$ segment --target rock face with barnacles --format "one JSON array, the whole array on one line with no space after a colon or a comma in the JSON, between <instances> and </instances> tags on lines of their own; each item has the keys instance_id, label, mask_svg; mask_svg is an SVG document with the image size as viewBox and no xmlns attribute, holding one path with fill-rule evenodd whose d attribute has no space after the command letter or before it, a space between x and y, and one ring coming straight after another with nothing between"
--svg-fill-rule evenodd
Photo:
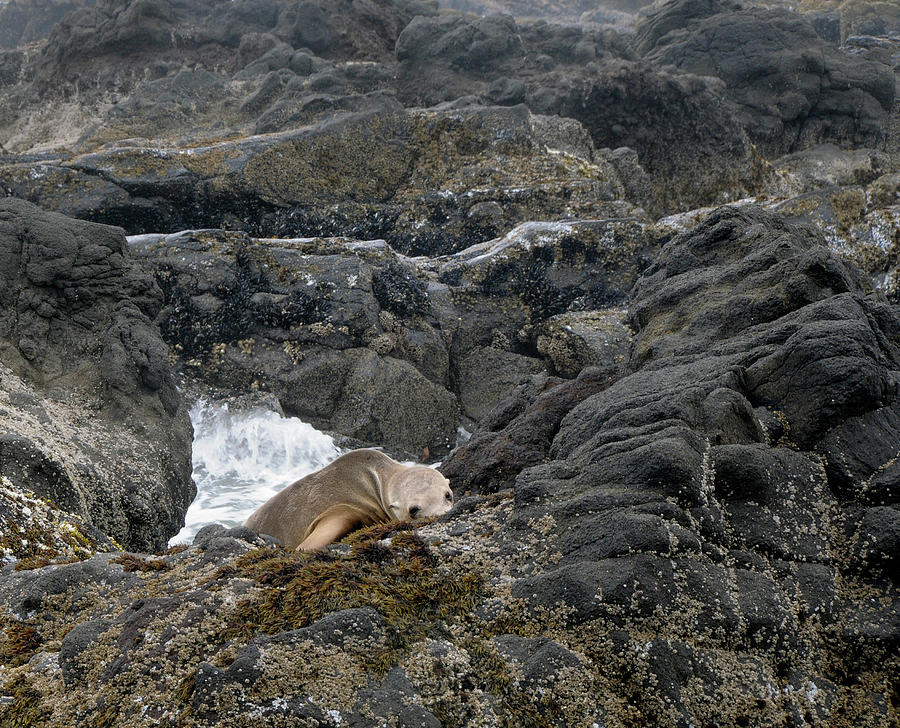
<instances>
[{"instance_id":1,"label":"rock face with barnacles","mask_svg":"<svg viewBox=\"0 0 900 728\"><path fill-rule=\"evenodd\" d=\"M604 6L572 0L341 0L0 0L0 236L0 726L203 728L252 726L881 726L898 724L900 500L900 153L895 96L898 13L889 2L805 0L794 10L712 0L615 0ZM164 550L191 499L190 428L175 380L239 397L251 391L355 444L380 445L403 457L438 456L458 495L454 510L434 522L374 527L316 553L294 553L247 529L207 526L188 544Z\"/></svg>"},{"instance_id":2,"label":"rock face with barnacles","mask_svg":"<svg viewBox=\"0 0 900 728\"><path fill-rule=\"evenodd\" d=\"M150 276L139 269L128 253L122 230L47 213L22 200L0 199L0 468L0 475L77 515L131 549L158 550L180 527L184 513L195 492L190 475L191 426L168 363L168 351L151 321L162 303L162 294Z\"/></svg>"},{"instance_id":3,"label":"rock face with barnacles","mask_svg":"<svg viewBox=\"0 0 900 728\"><path fill-rule=\"evenodd\" d=\"M85 717L118 725L240 725L262 717L277 724L470 725L508 722L544 725L689 725L713 713L725 724L811 723L841 715L851 724L884 725L896 716L884 682L898 669L896 446L900 432L900 316L855 266L830 253L817 233L755 209L722 208L666 245L635 285L626 304L633 340L628 361L583 369L575 379L532 376L483 419L483 427L442 466L461 495L454 510L431 525L373 527L319 553L289 553L245 528L206 527L189 546L156 555L99 555L83 562L9 574L0 583L7 643L22 645L5 669L16 673L0 716L60 726Z\"/></svg>"}]
</instances>

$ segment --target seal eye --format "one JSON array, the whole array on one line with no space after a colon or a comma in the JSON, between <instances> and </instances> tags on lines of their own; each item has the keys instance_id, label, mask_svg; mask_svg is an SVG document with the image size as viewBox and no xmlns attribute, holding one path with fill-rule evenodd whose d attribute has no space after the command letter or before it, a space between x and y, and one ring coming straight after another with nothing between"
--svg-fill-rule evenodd
<instances>
[{"instance_id":1,"label":"seal eye","mask_svg":"<svg viewBox=\"0 0 900 728\"><path fill-rule=\"evenodd\" d=\"M452 502L453 498L452 494L449 490L445 495L445 499L450 502Z\"/></svg>"},{"instance_id":2,"label":"seal eye","mask_svg":"<svg viewBox=\"0 0 900 728\"><path fill-rule=\"evenodd\" d=\"M409 514L411 518L415 518L421 510L420 507L416 506L411 506L409 509Z\"/></svg>"}]
</instances>

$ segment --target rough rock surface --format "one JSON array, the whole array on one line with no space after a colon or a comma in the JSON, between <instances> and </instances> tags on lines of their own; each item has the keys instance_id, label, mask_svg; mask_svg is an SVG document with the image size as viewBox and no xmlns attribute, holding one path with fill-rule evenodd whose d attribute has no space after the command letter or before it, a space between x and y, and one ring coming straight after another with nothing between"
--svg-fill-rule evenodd
<instances>
[{"instance_id":1,"label":"rough rock surface","mask_svg":"<svg viewBox=\"0 0 900 728\"><path fill-rule=\"evenodd\" d=\"M777 9L743 8L729 0L710 2L679 0L665 4L649 13L636 32L635 46L645 59L699 75L720 77L725 83L727 97L737 105L739 121L757 145L767 154L784 153L825 141L857 145L877 143L885 132L885 123L893 105L895 90L894 72L888 66L843 53L819 37L810 21L789 11Z\"/></svg>"},{"instance_id":2,"label":"rough rock surface","mask_svg":"<svg viewBox=\"0 0 900 728\"><path fill-rule=\"evenodd\" d=\"M626 194L622 174L611 160L594 154L589 138L573 153L564 147L585 134L576 121L549 120L530 114L526 108L478 107L411 113L394 103L387 108L349 113L291 131L187 148L120 147L70 158L13 164L0 168L0 184L12 194L69 215L119 225L134 233L217 227L242 229L261 236L340 235L360 239L381 237L402 253L447 254L506 232L522 221L641 214L623 200Z\"/></svg>"},{"instance_id":3,"label":"rough rock surface","mask_svg":"<svg viewBox=\"0 0 900 728\"><path fill-rule=\"evenodd\" d=\"M163 335L191 374L219 387L239 391L257 387L275 394L286 412L343 435L413 454L444 452L455 444L461 412L470 421L480 419L519 379L552 367L563 367L569 375L616 354L590 336L552 334L552 320L567 311L573 316L620 302L647 263L648 251L639 221L626 220L528 223L500 238L439 259L410 259L399 255L382 241L356 242L332 238L262 239L216 230L129 237L132 250L153 272L166 298L157 318ZM612 324L609 342L621 341L621 333Z\"/></svg>"},{"instance_id":4,"label":"rough rock surface","mask_svg":"<svg viewBox=\"0 0 900 728\"><path fill-rule=\"evenodd\" d=\"M760 192L772 179L760 154L780 154L828 140L842 145L883 143L888 138L894 91L891 50L878 51L879 38L837 48L820 36L813 21L784 10L682 0L648 9L634 36L598 25L517 20L510 15L438 12L434 3L411 0L291 4L281 0L178 2L132 0L124 5L106 0L70 14L37 49L9 51L0 64L0 79L8 90L0 100L0 138L7 149L55 156L12 158L20 169L4 182L14 194L29 197L27 174L91 190L71 212L125 225L129 232L215 226L240 219L263 235L281 235L286 223L268 206L284 203L252 194L239 204L227 194L242 186L242 164L207 174L196 169L203 153L165 190L145 174L146 154L158 149L181 158L207 146L228 160L241 156L239 139L323 124L334 134L336 119L346 115L394 115L412 107L524 104L533 114L578 120L588 130L601 158L575 154L598 165L625 157L601 150L629 147L636 157L628 162L623 198L656 214L729 201ZM390 237L396 209L359 210L354 199L346 210L289 210L295 233ZM414 222L434 226L444 216L451 229L481 221L498 226L497 214L483 209L465 224L452 213L486 200L394 200L428 212L414 220L398 219L401 235L412 236ZM394 124L381 130L390 147L376 151L396 173L396 147L410 146L414 157L431 157ZM56 153L60 147L95 153L102 146L139 147L117 163L93 157L76 161ZM422 140L432 153L449 142L434 138ZM511 139L520 134L516 120L504 118ZM540 220L556 213L532 203ZM507 214L519 202L496 198ZM63 201L47 201L48 206L67 213ZM352 133L344 141L353 148L360 143ZM480 125L470 117L462 123L473 130ZM574 139L579 133L571 126L563 136ZM368 158L352 161L365 170ZM510 177L521 176L514 162Z\"/></svg>"},{"instance_id":5,"label":"rough rock surface","mask_svg":"<svg viewBox=\"0 0 900 728\"><path fill-rule=\"evenodd\" d=\"M35 211L19 200L0 205L0 578L0 726L496 726L889 726L898 724L898 443L900 439L900 120L893 89L900 62L896 1L803 0L796 14L779 0L760 6L717 0L672 0L637 11L641 0L615 0L614 10L578 0L454 0L455 11L428 0L87 0L51 29L45 21L67 1L10 0L1 9L0 96L0 191L85 220L120 224L129 233ZM129 548L160 549L189 498L186 421L169 373L170 361L194 388L247 392L334 431L414 457L440 456L459 496L455 510L435 523L374 528L316 554L289 553L244 528L205 527L190 546L150 555L123 551L100 528Z\"/></svg>"},{"instance_id":6,"label":"rough rock surface","mask_svg":"<svg viewBox=\"0 0 900 728\"><path fill-rule=\"evenodd\" d=\"M190 475L191 427L168 365L168 351L151 323L162 303L162 293L148 274L141 271L128 256L123 231L47 213L21 200L0 199L0 252L2 283L0 294L0 471L7 479L53 501L59 507L76 514L125 545L140 549L157 549L182 526L183 515L195 492Z\"/></svg>"},{"instance_id":7,"label":"rough rock surface","mask_svg":"<svg viewBox=\"0 0 900 728\"><path fill-rule=\"evenodd\" d=\"M0 718L66 726L76 717L122 725L238 726L261 717L286 724L411 725L541 724L546 725L727 725L816 724L891 725L898 717L891 697L898 668L897 509L896 464L900 425L900 317L857 269L829 252L818 234L756 209L721 208L668 244L633 289L628 308L635 342L627 365L585 369L574 381L534 377L487 417L484 430L444 465L471 476L453 511L425 527L376 527L316 554L288 553L242 528L206 527L189 547L155 557L126 554L14 573L0 580L8 643L20 645L14 655L0 651L7 702L0 704Z\"/></svg>"}]
</instances>

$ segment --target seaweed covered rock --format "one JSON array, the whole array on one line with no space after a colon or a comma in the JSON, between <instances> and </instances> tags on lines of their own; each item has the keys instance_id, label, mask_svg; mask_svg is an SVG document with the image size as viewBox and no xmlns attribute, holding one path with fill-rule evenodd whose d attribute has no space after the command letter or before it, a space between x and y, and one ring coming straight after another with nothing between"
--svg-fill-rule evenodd
<instances>
[{"instance_id":1,"label":"seaweed covered rock","mask_svg":"<svg viewBox=\"0 0 900 728\"><path fill-rule=\"evenodd\" d=\"M192 375L234 392L258 387L276 394L285 411L329 430L410 453L445 449L454 442L458 416L455 398L449 391L449 359L422 280L382 241L356 242L334 239L253 239L246 235L212 230L165 236L140 236L129 239L133 250L157 279L166 298L157 318L164 337Z\"/></svg>"},{"instance_id":2,"label":"seaweed covered rock","mask_svg":"<svg viewBox=\"0 0 900 728\"><path fill-rule=\"evenodd\" d=\"M404 258L381 240L362 242L331 238L260 239L221 230L130 237L131 248L158 280L166 300L157 320L164 336L191 375L234 392L257 387L275 393L286 412L351 437L413 453L444 451L455 443L460 408L467 420L481 420L517 381L556 365L573 377L582 367L621 355L628 335L623 326L611 323L605 343L590 332L551 324L551 318L565 315L594 322L603 317L598 311L621 301L646 264L650 252L638 219L524 224L501 238L435 260Z\"/></svg>"},{"instance_id":3,"label":"seaweed covered rock","mask_svg":"<svg viewBox=\"0 0 900 728\"><path fill-rule=\"evenodd\" d=\"M0 462L3 476L68 510L122 543L140 549L157 549L180 528L185 510L195 492L190 476L191 425L170 371L166 347L151 323L162 304L162 294L151 277L141 271L129 257L122 231L45 212L19 199L0 200L0 249L3 283L0 293L0 358L3 368L0 384L3 399Z\"/></svg>"},{"instance_id":4,"label":"seaweed covered rock","mask_svg":"<svg viewBox=\"0 0 900 728\"><path fill-rule=\"evenodd\" d=\"M126 726L149 726L168 714L188 726L239 726L263 716L271 722L427 725L703 725L764 725L844 719L864 726L896 723L892 694L898 642L896 463L900 326L895 309L869 290L863 274L828 251L817 234L757 209L722 208L668 243L632 289L629 306L635 346L627 364L585 368L573 381L532 374L484 419L482 428L443 465L463 492L453 510L433 523L375 525L317 553L287 552L244 528L207 527L187 546L153 558L130 553L0 575L0 603L7 613L0 653L3 676L0 721L36 715L46 726L69 725L74 716Z\"/></svg>"},{"instance_id":5,"label":"seaweed covered rock","mask_svg":"<svg viewBox=\"0 0 900 728\"><path fill-rule=\"evenodd\" d=\"M677 659L684 676L642 703L643 721L700 721L690 682L699 678L705 695L720 689L698 665L712 663L716 649L733 650L734 706L753 704L785 669L801 680L827 686L828 702L852 700L859 715L878 708L881 699L826 666L838 659L876 684L898 642L898 594L893 573L896 489L890 485L898 438L898 319L895 309L871 290L859 270L829 253L818 235L755 209L722 208L670 242L633 290L629 314L636 334L630 368L577 395L576 381L523 393L505 403L443 467L473 493L513 486L516 499L510 526L524 537L543 522L557 562L513 584L513 595L530 602L536 614L564 602L584 634L619 628L625 646L645 625L683 657L648 654L641 679L664 682ZM860 605L857 593L871 589L880 602ZM535 430L550 410L559 426ZM762 662L746 661L744 650L762 649ZM529 441L537 433L527 458L515 444ZM631 669L622 664L608 673L626 677Z\"/></svg>"},{"instance_id":6,"label":"seaweed covered rock","mask_svg":"<svg viewBox=\"0 0 900 728\"><path fill-rule=\"evenodd\" d=\"M261 236L289 237L319 235L385 239L401 253L434 255L453 252L502 234L523 221L642 215L626 198L625 177L611 160L597 156L579 123L531 115L526 108L473 107L410 112L402 108L395 99L378 97L371 105L283 132L195 146L124 145L67 159L14 161L0 168L0 184L12 194L63 213L123 227L130 233L173 232L189 228L225 228L243 230ZM200 76L198 95L214 97L219 93L202 71L178 75L188 87ZM154 128L157 117L181 118L186 110L149 105L155 112L145 123ZM191 102L183 106L194 114Z\"/></svg>"},{"instance_id":7,"label":"seaweed covered rock","mask_svg":"<svg viewBox=\"0 0 900 728\"><path fill-rule=\"evenodd\" d=\"M721 86L703 75L674 74L657 64L637 63L621 38L593 28L569 27L547 23L517 24L513 17L496 15L478 19L464 16L418 17L404 29L397 41L399 98L405 103L430 105L474 93L502 105L524 104L534 113L575 118L587 128L597 148L632 148L652 181L652 194L640 201L656 213L703 204L720 203L756 192L768 174L730 106L723 99Z\"/></svg>"}]
</instances>

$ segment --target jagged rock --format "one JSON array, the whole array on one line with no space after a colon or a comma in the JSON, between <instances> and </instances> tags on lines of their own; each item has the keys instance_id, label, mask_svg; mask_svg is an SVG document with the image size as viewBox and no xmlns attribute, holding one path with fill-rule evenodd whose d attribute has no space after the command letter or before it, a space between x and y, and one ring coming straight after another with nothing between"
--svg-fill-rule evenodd
<instances>
[{"instance_id":1,"label":"jagged rock","mask_svg":"<svg viewBox=\"0 0 900 728\"><path fill-rule=\"evenodd\" d=\"M894 719L896 711L879 685L898 669L896 446L900 424L900 324L895 309L869 290L863 274L828 251L817 234L750 207L720 209L669 242L633 288L628 306L635 344L628 363L616 368L585 368L574 381L533 374L484 419L483 427L443 465L461 496L452 512L425 526L376 527L313 555L267 547L246 529L208 528L192 547L149 560L135 555L0 576L0 603L17 616L2 629L25 645L22 657L0 657L17 679L2 689L15 700L0 703L0 719L11 720L23 709L63 724L73 715L109 715L138 725L189 707L197 725L240 725L251 717L370 726L392 714L406 724L441 725L450 714L468 724L541 721L559 726L596 722L772 724L814 714L827 721L841 705L851 721ZM48 596L72 586L80 596L75 604ZM152 710L130 712L135 695ZM96 587L84 588L92 575L106 575ZM64 683L68 699L55 699Z\"/></svg>"},{"instance_id":2,"label":"jagged rock","mask_svg":"<svg viewBox=\"0 0 900 728\"><path fill-rule=\"evenodd\" d=\"M243 229L261 236L342 235L358 238L383 238L402 253L446 254L504 233L524 220L552 220L593 215L620 217L643 214L622 200L626 190L616 166L601 157L595 162L546 145L565 145L561 138L585 133L572 121L555 131L545 119L532 117L524 107L407 112L389 95L348 98L319 110L354 109L358 99L361 110L295 130L198 147L161 149L145 145L115 148L66 160L15 163L0 167L0 184L13 194L64 213L122 226L131 233L170 232L188 228L221 227ZM138 126L142 134L155 126L179 125L187 108L194 108L194 93L207 99L218 96L221 82L198 70L158 82L145 101L142 96L122 106L126 115L130 106L146 104L151 113ZM169 95L176 107L152 102L157 94ZM172 95L167 89L175 85L196 88ZM592 148L582 140L578 150L590 156ZM82 191L77 196L64 192L74 185ZM265 113L280 113L276 104Z\"/></svg>"},{"instance_id":3,"label":"jagged rock","mask_svg":"<svg viewBox=\"0 0 900 728\"><path fill-rule=\"evenodd\" d=\"M11 0L0 7L0 48L10 49L33 43L46 37L57 22L79 7L93 5L95 0Z\"/></svg>"},{"instance_id":4,"label":"jagged rock","mask_svg":"<svg viewBox=\"0 0 900 728\"><path fill-rule=\"evenodd\" d=\"M535 113L561 115L579 120L588 129L596 147L630 147L636 151L641 165L653 180L652 195L635 200L657 211L729 200L756 192L768 173L721 94L723 89L709 79L670 73L652 65L633 62L620 43L595 30L550 25L518 26L510 16L491 16L479 19L447 15L433 18L417 18L401 34L397 42L399 98L406 104L434 104L473 92L502 104L524 103Z\"/></svg>"},{"instance_id":5,"label":"jagged rock","mask_svg":"<svg viewBox=\"0 0 900 728\"><path fill-rule=\"evenodd\" d=\"M581 311L558 314L541 323L536 330L536 346L538 351L550 361L555 372L567 378L574 378L587 366L609 366L625 364L630 343L630 332L623 322L624 311L612 309L599 311Z\"/></svg>"},{"instance_id":6,"label":"jagged rock","mask_svg":"<svg viewBox=\"0 0 900 728\"><path fill-rule=\"evenodd\" d=\"M737 105L740 123L757 145L767 153L783 153L824 141L848 144L871 144L884 138L887 120L894 100L894 74L888 67L839 52L820 38L809 21L793 13L778 9L742 8L729 0L705 2L678 0L663 5L649 13L635 35L635 46L644 58L655 63L674 66L685 73L718 77L725 83L727 96Z\"/></svg>"},{"instance_id":7,"label":"jagged rock","mask_svg":"<svg viewBox=\"0 0 900 728\"><path fill-rule=\"evenodd\" d=\"M0 253L4 278L0 301L0 358L3 362L0 461L4 476L67 509L128 547L155 550L181 527L184 513L195 492L190 474L191 425L170 371L166 348L150 321L162 307L162 294L150 276L140 271L129 257L121 230L70 219L41 210L19 199L0 200Z\"/></svg>"}]
</instances>

